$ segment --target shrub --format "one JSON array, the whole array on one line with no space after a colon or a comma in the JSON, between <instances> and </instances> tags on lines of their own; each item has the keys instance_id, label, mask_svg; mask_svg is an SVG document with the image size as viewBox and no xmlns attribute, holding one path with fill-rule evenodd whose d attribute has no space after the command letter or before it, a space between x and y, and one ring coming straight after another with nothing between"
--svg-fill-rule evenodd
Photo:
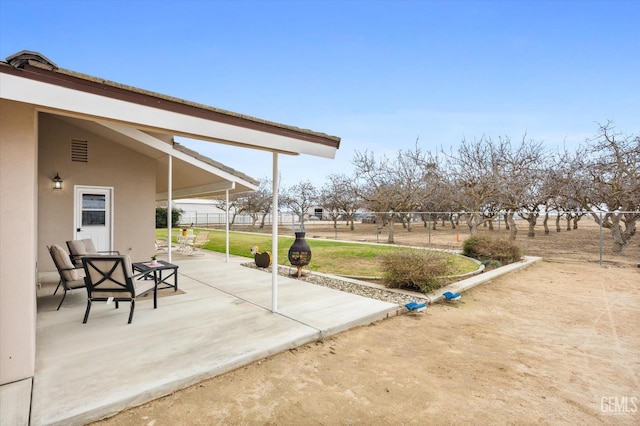
<instances>
[{"instance_id":1,"label":"shrub","mask_svg":"<svg viewBox=\"0 0 640 426\"><path fill-rule=\"evenodd\" d=\"M485 271L501 267L502 265L500 261L491 259L492 260L484 260L480 263L485 266Z\"/></svg>"},{"instance_id":2,"label":"shrub","mask_svg":"<svg viewBox=\"0 0 640 426\"><path fill-rule=\"evenodd\" d=\"M156 228L167 228L167 208L163 207L156 207ZM182 209L172 208L172 220L171 218L172 227L174 228L178 227L183 210Z\"/></svg>"},{"instance_id":3,"label":"shrub","mask_svg":"<svg viewBox=\"0 0 640 426\"><path fill-rule=\"evenodd\" d=\"M488 261L492 260L497 261L503 264L513 263L521 259L522 255L522 251L514 242L507 239L497 238L493 238L486 236L473 236L463 241L463 255L482 261Z\"/></svg>"},{"instance_id":4,"label":"shrub","mask_svg":"<svg viewBox=\"0 0 640 426\"><path fill-rule=\"evenodd\" d=\"M406 251L397 251L387 254L382 257L382 268L384 272L383 276L387 287L394 288L409 288L418 290L427 293L443 286L446 282L446 276L451 274L452 269L451 258L445 254L429 250L414 250Z\"/></svg>"}]
</instances>

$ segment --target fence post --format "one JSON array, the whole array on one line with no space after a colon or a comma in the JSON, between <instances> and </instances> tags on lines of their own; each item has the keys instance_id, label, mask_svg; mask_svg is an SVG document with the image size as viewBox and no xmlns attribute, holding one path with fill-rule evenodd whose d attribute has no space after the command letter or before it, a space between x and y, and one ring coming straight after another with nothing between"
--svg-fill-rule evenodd
<instances>
[{"instance_id":1,"label":"fence post","mask_svg":"<svg viewBox=\"0 0 640 426\"><path fill-rule=\"evenodd\" d=\"M603 230L602 221L603 219L602 214L602 210L599 214L600 219L599 222L599 263L601 267L602 265L603 251Z\"/></svg>"}]
</instances>

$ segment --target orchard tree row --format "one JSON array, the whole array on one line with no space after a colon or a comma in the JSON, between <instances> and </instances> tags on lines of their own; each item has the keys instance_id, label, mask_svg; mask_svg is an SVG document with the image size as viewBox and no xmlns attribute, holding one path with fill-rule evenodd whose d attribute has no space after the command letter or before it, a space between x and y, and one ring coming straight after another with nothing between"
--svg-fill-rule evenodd
<instances>
[{"instance_id":1,"label":"orchard tree row","mask_svg":"<svg viewBox=\"0 0 640 426\"><path fill-rule=\"evenodd\" d=\"M463 218L473 236L484 222L490 224L500 216L504 217L511 240L516 238L517 230L514 217L519 216L528 223L528 237L535 237L535 228L541 218L547 235L550 211L556 218L556 230L560 230L560 218L576 221L587 213L612 234L614 252L621 254L636 232L636 225L640 217L640 136L617 133L611 121L599 126L596 134L574 150L552 150L543 143L524 136L515 142L509 137L463 140L457 149L440 149L434 152L422 150L417 140L413 149L399 150L394 158L376 157L373 152L357 152L352 160L353 174L331 174L323 185L318 187L307 180L281 189L280 203L299 216L303 228L306 214L315 207L322 207L325 216L337 223L338 219L347 220L353 230L357 213L364 211L375 212L377 220L389 225L388 243L394 243L394 223L401 222L409 231L416 214L420 214L424 223ZM264 180L256 192L239 194L230 201L234 214L248 214L262 226L271 209L272 195L271 182Z\"/></svg>"}]
</instances>

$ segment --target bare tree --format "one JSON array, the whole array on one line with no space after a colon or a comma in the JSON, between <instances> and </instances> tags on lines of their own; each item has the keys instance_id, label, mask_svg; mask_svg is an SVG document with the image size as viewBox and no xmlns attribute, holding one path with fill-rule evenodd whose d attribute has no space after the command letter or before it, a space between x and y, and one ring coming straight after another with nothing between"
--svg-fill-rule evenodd
<instances>
[{"instance_id":1,"label":"bare tree","mask_svg":"<svg viewBox=\"0 0 640 426\"><path fill-rule=\"evenodd\" d=\"M229 211L231 215L231 219L229 225L231 227L233 227L237 216L243 212L243 200L242 202L243 197L247 195L247 193L233 193L229 195ZM214 199L213 202L216 207L222 210L226 211L227 206L226 199Z\"/></svg>"},{"instance_id":2,"label":"bare tree","mask_svg":"<svg viewBox=\"0 0 640 426\"><path fill-rule=\"evenodd\" d=\"M364 153L357 152L353 161L356 171L356 176L359 184L355 187L357 195L362 198L367 208L378 213L380 220L389 224L388 243L394 244L395 221L401 213L411 211L421 206L427 193L426 186L427 176L433 173L434 165L429 156L421 150L417 141L413 150L399 150L393 162L383 156L380 161L376 160L374 155L365 151Z\"/></svg>"},{"instance_id":3,"label":"bare tree","mask_svg":"<svg viewBox=\"0 0 640 426\"><path fill-rule=\"evenodd\" d=\"M383 221L385 219L380 212L392 211L398 203L396 198L397 190L397 181L388 160L383 156L380 162L376 160L374 154L366 151L364 153L356 152L353 161L356 171L357 184L355 187L357 195L362 199L366 207L371 211L376 212L378 216L377 220ZM394 243L393 226L390 225L388 243Z\"/></svg>"},{"instance_id":4,"label":"bare tree","mask_svg":"<svg viewBox=\"0 0 640 426\"><path fill-rule=\"evenodd\" d=\"M400 201L395 210L398 211L411 212L419 210L423 206L424 206L437 190L441 174L438 162L438 157L426 152L422 151L418 144L419 139L417 139L413 150L399 151L394 165L394 172L396 176ZM403 220L403 224L410 233L413 217L413 213L402 213L398 216Z\"/></svg>"},{"instance_id":5,"label":"bare tree","mask_svg":"<svg viewBox=\"0 0 640 426\"><path fill-rule=\"evenodd\" d=\"M636 232L636 223L640 218L640 136L628 135L615 132L614 124L610 121L600 126L596 136L586 141L586 145L576 153L576 161L581 161L584 179L589 179L590 185L582 194L578 194L578 200L584 208L590 212L595 221L605 228L609 229L613 240L613 253L622 254Z\"/></svg>"},{"instance_id":6,"label":"bare tree","mask_svg":"<svg viewBox=\"0 0 640 426\"><path fill-rule=\"evenodd\" d=\"M577 156L575 151L568 151L566 148L553 157L545 179L545 184L548 188L549 198L546 203L549 209L556 211L556 231L561 232L560 222L564 217L567 223L566 230L569 231L572 229L572 221L577 230L577 223L587 212L577 200L583 199L591 184L590 180L584 170L582 160Z\"/></svg>"},{"instance_id":7,"label":"bare tree","mask_svg":"<svg viewBox=\"0 0 640 426\"><path fill-rule=\"evenodd\" d=\"M445 168L449 182L449 186L455 190L451 192L452 201L466 212L466 219L471 235L475 235L479 225L494 218L495 212L500 210L497 206L503 167L503 154L505 141L501 140L496 144L489 138L483 136L481 139L471 141L463 140L457 152L443 153L446 163Z\"/></svg>"},{"instance_id":8,"label":"bare tree","mask_svg":"<svg viewBox=\"0 0 640 426\"><path fill-rule=\"evenodd\" d=\"M456 228L459 215L456 212L461 208L454 201L452 195L456 190L451 185L440 165L436 165L437 169L432 179L429 179L427 184L430 189L427 197L418 208L422 212L421 218L425 227L430 225L433 230L436 230L438 220L442 220L442 226L445 227L445 221L449 221L453 230Z\"/></svg>"},{"instance_id":9,"label":"bare tree","mask_svg":"<svg viewBox=\"0 0 640 426\"><path fill-rule=\"evenodd\" d=\"M337 222L341 216L344 220L349 224L352 231L354 230L355 213L362 207L362 200L357 195L353 178L342 174L333 174L328 176L328 182L321 188L319 199L324 211L326 211L334 223L334 229L337 228Z\"/></svg>"},{"instance_id":10,"label":"bare tree","mask_svg":"<svg viewBox=\"0 0 640 426\"><path fill-rule=\"evenodd\" d=\"M303 181L288 188L284 192L282 202L294 213L299 216L300 224L300 230L304 231L305 227L304 226L305 219L310 209L318 205L318 196L317 189L309 180Z\"/></svg>"},{"instance_id":11,"label":"bare tree","mask_svg":"<svg viewBox=\"0 0 640 426\"><path fill-rule=\"evenodd\" d=\"M258 220L262 217L260 228L264 227L265 216L270 212L271 206L271 192L269 180L263 180L256 191L245 192L238 194L233 194L229 196L230 203L230 207L234 207L232 225L235 220L236 215L241 214L248 214L252 221L249 228L254 229ZM224 207L225 202L222 200L218 202L221 208Z\"/></svg>"},{"instance_id":12,"label":"bare tree","mask_svg":"<svg viewBox=\"0 0 640 426\"><path fill-rule=\"evenodd\" d=\"M549 197L546 192L547 188L544 184L546 172L546 165L549 160L549 155L541 143L531 139L524 135L519 145L513 146L508 136L500 142L500 154L502 158L502 169L499 176L500 183L498 199L500 206L508 211L507 218L509 222L510 239L515 240L517 229L512 215L516 213L528 222L528 237L535 237L535 226L540 215L540 209Z\"/></svg>"},{"instance_id":13,"label":"bare tree","mask_svg":"<svg viewBox=\"0 0 640 426\"><path fill-rule=\"evenodd\" d=\"M272 211L272 181L268 178L261 181L257 192L259 195L259 202L257 203L258 211L261 215L259 228L262 229L265 227L265 222L266 218Z\"/></svg>"}]
</instances>

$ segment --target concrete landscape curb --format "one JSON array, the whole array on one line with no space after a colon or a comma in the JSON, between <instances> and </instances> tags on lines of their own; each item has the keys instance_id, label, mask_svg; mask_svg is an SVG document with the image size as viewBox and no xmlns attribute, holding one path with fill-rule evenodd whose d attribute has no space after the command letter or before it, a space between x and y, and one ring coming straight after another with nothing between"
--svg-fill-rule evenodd
<instances>
[{"instance_id":1,"label":"concrete landscape curb","mask_svg":"<svg viewBox=\"0 0 640 426\"><path fill-rule=\"evenodd\" d=\"M464 280L457 282L433 292L427 294L426 296L429 300L429 304L436 303L444 300L443 293L449 291L453 293L461 293L471 289L476 286L492 280L498 277L527 267L542 260L542 257L523 256L522 260L518 262L512 263L490 271L486 271Z\"/></svg>"},{"instance_id":2,"label":"concrete landscape curb","mask_svg":"<svg viewBox=\"0 0 640 426\"><path fill-rule=\"evenodd\" d=\"M424 294L419 292L394 288L388 288L382 284L361 280L366 278L348 277L321 273L317 272L309 272L310 274L322 277L331 278L346 282L377 289L392 293L400 294L412 297L418 302L427 302L428 305L440 302L444 300L443 293L448 291L454 293L461 293L471 289L476 286L485 283L503 275L522 269L542 260L542 257L524 256L521 261L510 264L488 271L484 271L484 265L480 265L479 270L468 274L469 278L461 280L430 293ZM407 308L400 306L396 314L400 314L410 312Z\"/></svg>"}]
</instances>

